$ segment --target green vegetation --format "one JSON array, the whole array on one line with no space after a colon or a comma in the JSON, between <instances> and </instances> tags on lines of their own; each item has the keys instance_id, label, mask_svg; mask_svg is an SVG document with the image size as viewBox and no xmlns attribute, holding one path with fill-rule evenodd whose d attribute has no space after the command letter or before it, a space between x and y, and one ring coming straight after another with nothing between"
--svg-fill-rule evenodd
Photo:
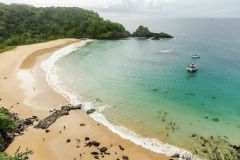
<instances>
[{"instance_id":1,"label":"green vegetation","mask_svg":"<svg viewBox=\"0 0 240 160\"><path fill-rule=\"evenodd\" d=\"M240 147L229 144L229 142L224 139L211 137L207 138L200 137L196 137L197 143L198 144L195 148L194 153L200 156L205 157L210 160L239 160L240 158Z\"/></svg>"},{"instance_id":2,"label":"green vegetation","mask_svg":"<svg viewBox=\"0 0 240 160\"><path fill-rule=\"evenodd\" d=\"M6 132L14 132L16 128L16 125L14 120L7 115L3 113L0 112L0 131L1 133Z\"/></svg>"},{"instance_id":3,"label":"green vegetation","mask_svg":"<svg viewBox=\"0 0 240 160\"><path fill-rule=\"evenodd\" d=\"M3 108L0 108L0 151L4 151L8 145L12 140L11 136L10 138L9 135L10 135L16 131L16 124L15 120L10 117Z\"/></svg>"},{"instance_id":4,"label":"green vegetation","mask_svg":"<svg viewBox=\"0 0 240 160\"><path fill-rule=\"evenodd\" d=\"M24 152L20 152L19 149L20 151L20 147L15 153L14 156L7 155L6 153L0 152L0 160L27 160L29 159L29 155L32 154L32 151L29 151L28 149Z\"/></svg>"},{"instance_id":5,"label":"green vegetation","mask_svg":"<svg viewBox=\"0 0 240 160\"><path fill-rule=\"evenodd\" d=\"M33 153L27 149L25 152L20 152L20 148L15 152L14 156L11 156L4 153L3 152L6 148L12 141L13 140L13 136L11 136L15 133L17 126L16 121L12 118L11 117L11 113L7 110L3 108L0 108L0 160L27 160L29 155L29 154Z\"/></svg>"},{"instance_id":6,"label":"green vegetation","mask_svg":"<svg viewBox=\"0 0 240 160\"><path fill-rule=\"evenodd\" d=\"M136 31L131 35L134 37L150 37L151 35L151 33L148 28L141 25L141 26L138 27Z\"/></svg>"},{"instance_id":7,"label":"green vegetation","mask_svg":"<svg viewBox=\"0 0 240 160\"><path fill-rule=\"evenodd\" d=\"M150 32L148 28L143 26L139 26L136 31L131 35L134 37L149 38L154 38L152 39L157 40L163 38L174 38L170 35L169 35L166 33L160 32L162 33L156 33Z\"/></svg>"},{"instance_id":8,"label":"green vegetation","mask_svg":"<svg viewBox=\"0 0 240 160\"><path fill-rule=\"evenodd\" d=\"M5 44L1 43L0 44L0 53L7 51L11 49L15 48L15 46L9 46Z\"/></svg>"},{"instance_id":9,"label":"green vegetation","mask_svg":"<svg viewBox=\"0 0 240 160\"><path fill-rule=\"evenodd\" d=\"M16 4L6 5L0 2L0 50L4 49L8 46L13 46L23 44L28 44L47 41L62 38L83 38L106 39L116 39L125 38L129 36L129 34L121 24L102 19L96 12L74 7L70 8L63 7L59 7L37 8L32 6Z\"/></svg>"},{"instance_id":10,"label":"green vegetation","mask_svg":"<svg viewBox=\"0 0 240 160\"><path fill-rule=\"evenodd\" d=\"M0 46L0 53L5 52L7 51L15 48L15 46L6 46L2 48Z\"/></svg>"}]
</instances>

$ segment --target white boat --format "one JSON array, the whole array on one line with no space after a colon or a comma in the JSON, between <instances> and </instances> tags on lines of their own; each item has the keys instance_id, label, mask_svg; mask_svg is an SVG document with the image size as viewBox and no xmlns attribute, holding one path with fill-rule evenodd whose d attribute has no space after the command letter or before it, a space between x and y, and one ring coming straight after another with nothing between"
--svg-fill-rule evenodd
<instances>
[{"instance_id":1,"label":"white boat","mask_svg":"<svg viewBox=\"0 0 240 160\"><path fill-rule=\"evenodd\" d=\"M192 55L192 58L200 58L200 56L198 55Z\"/></svg>"},{"instance_id":2,"label":"white boat","mask_svg":"<svg viewBox=\"0 0 240 160\"><path fill-rule=\"evenodd\" d=\"M199 69L197 65L192 63L190 64L188 64L186 68L187 71L191 72L195 72Z\"/></svg>"}]
</instances>

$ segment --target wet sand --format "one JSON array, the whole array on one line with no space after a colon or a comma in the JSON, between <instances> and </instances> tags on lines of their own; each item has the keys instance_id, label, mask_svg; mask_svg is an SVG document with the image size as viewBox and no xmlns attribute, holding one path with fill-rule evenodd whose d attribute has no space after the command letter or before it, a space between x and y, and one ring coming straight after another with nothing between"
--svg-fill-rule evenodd
<instances>
[{"instance_id":1,"label":"wet sand","mask_svg":"<svg viewBox=\"0 0 240 160\"><path fill-rule=\"evenodd\" d=\"M32 127L28 128L24 135L16 137L15 141L10 145L6 151L8 153L14 153L19 146L24 150L27 148L31 149L34 153L30 156L30 160L62 160L77 159L88 160L95 159L91 153L91 152L98 151L97 147L85 147L85 137L88 137L92 140L100 142L100 147L107 147L109 155L104 154L104 157L100 156L100 159L121 159L125 155L134 160L164 160L169 158L163 155L152 152L134 144L127 140L125 140L113 133L106 127L96 122L83 111L71 111L70 115L59 118L53 125L49 127L50 132L48 133L40 129L36 129ZM68 102L63 96L57 93L50 87L45 79L45 73L40 67L41 62L50 56L53 51L72 43L80 41L76 39L61 39L48 42L22 46L20 46L10 51L0 54L0 105L9 109L13 112L18 113L20 118L26 118L35 115L42 119L50 114L49 110L57 109ZM119 150L119 145L123 146L124 150ZM85 126L80 126L81 122L87 125ZM68 138L71 142L67 143Z\"/></svg>"}]
</instances>

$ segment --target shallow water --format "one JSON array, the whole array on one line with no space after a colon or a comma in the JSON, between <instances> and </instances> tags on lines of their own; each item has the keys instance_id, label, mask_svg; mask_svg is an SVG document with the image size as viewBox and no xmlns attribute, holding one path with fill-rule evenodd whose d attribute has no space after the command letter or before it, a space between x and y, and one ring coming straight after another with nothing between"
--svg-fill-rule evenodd
<instances>
[{"instance_id":1,"label":"shallow water","mask_svg":"<svg viewBox=\"0 0 240 160\"><path fill-rule=\"evenodd\" d=\"M79 98L93 102L94 106L112 123L116 125L126 126L129 129L144 137L157 138L155 139L185 148L191 148L193 139L192 141L191 135L195 133L204 136L226 136L231 143L240 144L240 73L240 52L240 33L235 29L240 27L240 20L236 19L229 20L223 19L212 20L212 19L190 19L186 20L171 20L158 24L163 30L173 34L176 39L155 41L151 40L140 40L136 39L113 41L96 41L60 59L55 65L56 73L61 81L60 85ZM192 74L185 71L185 65L192 62L197 63L201 69L196 73ZM191 59L192 54L198 54L202 58L195 60ZM165 23L165 28L161 27Z\"/></svg>"}]
</instances>

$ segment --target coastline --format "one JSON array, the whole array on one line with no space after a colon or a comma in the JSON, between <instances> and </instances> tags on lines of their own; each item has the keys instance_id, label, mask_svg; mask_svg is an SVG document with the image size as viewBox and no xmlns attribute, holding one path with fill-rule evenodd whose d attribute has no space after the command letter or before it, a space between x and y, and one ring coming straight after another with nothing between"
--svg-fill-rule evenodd
<instances>
[{"instance_id":1,"label":"coastline","mask_svg":"<svg viewBox=\"0 0 240 160\"><path fill-rule=\"evenodd\" d=\"M14 142L10 145L6 151L8 153L14 153L20 145L22 150L26 148L33 150L34 154L30 156L30 159L75 159L94 159L90 153L94 150L91 148L83 147L84 139L87 136L94 140L99 141L104 146L108 147L111 154L105 158L120 158L124 155L127 155L131 159L170 159L163 155L155 153L136 145L130 141L122 139L121 137L111 132L107 127L100 125L90 117L83 111L71 111L70 115L60 118L49 128L50 132L46 134L44 130L36 129L32 127L28 128L24 135L17 137ZM63 96L55 92L48 84L45 78L46 73L42 70L40 65L42 61L48 58L52 53L58 49L79 41L75 39L62 39L43 43L21 46L1 54L0 57L0 83L1 87L0 92L1 99L0 104L14 112L19 113L19 117L26 118L35 115L41 119L49 115L49 110L56 109L62 105L69 103ZM119 151L118 145L124 146L125 150L123 151ZM82 127L78 125L85 122L86 126ZM71 143L66 143L66 139L71 139ZM76 139L80 139L80 142L76 142ZM66 130L62 129L65 125ZM80 148L75 147L79 144ZM60 135L59 131L62 131Z\"/></svg>"},{"instance_id":2,"label":"coastline","mask_svg":"<svg viewBox=\"0 0 240 160\"><path fill-rule=\"evenodd\" d=\"M164 143L156 139L143 137L135 133L124 126L116 126L114 125L106 119L104 115L101 114L101 112L94 112L96 113L90 115L95 121L99 122L108 128L109 130L118 135L122 138L130 141L144 148L154 152L166 155L170 157L173 155L177 154L181 157L192 156L192 155L189 151L182 148L171 145L167 143ZM81 104L83 105L83 109L86 111L93 108L94 104L88 101L79 101L77 97L70 91L66 90L65 89L62 85L58 85L62 83L60 79L58 79L58 77L54 70L54 65L58 60L67 55L72 53L80 48L85 44L90 42L94 42L91 40L85 40L85 42L81 42L70 45L58 50L54 53L47 59L42 62L41 66L45 71L47 74L47 80L50 86L57 92L64 96L71 103L69 104L76 105ZM199 159L196 157L191 157L194 159Z\"/></svg>"}]
</instances>

